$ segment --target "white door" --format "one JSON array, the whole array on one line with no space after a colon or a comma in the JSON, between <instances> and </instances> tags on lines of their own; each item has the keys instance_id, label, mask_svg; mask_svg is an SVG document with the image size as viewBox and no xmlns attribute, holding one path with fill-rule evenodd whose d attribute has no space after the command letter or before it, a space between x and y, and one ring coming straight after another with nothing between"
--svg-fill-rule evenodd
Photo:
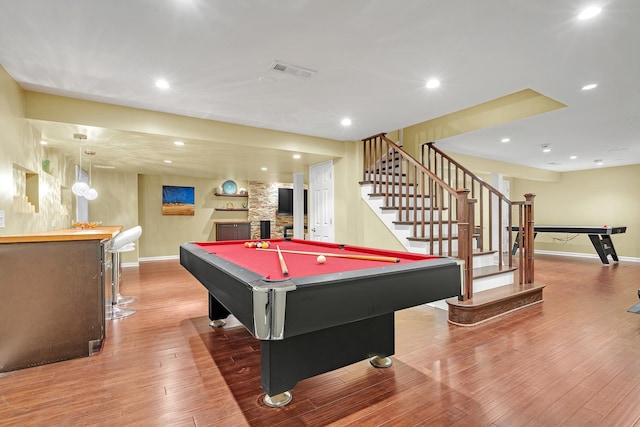
<instances>
[{"instance_id":1,"label":"white door","mask_svg":"<svg viewBox=\"0 0 640 427\"><path fill-rule=\"evenodd\" d=\"M330 242L334 242L334 186L333 163L334 162L330 161L311 166L309 170L309 235L311 240Z\"/></svg>"}]
</instances>

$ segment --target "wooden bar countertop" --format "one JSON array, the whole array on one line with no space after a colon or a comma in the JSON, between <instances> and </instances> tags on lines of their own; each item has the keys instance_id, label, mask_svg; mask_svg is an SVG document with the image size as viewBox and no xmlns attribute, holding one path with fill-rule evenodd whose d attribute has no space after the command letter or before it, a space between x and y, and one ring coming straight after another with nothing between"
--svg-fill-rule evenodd
<instances>
[{"instance_id":1,"label":"wooden bar countertop","mask_svg":"<svg viewBox=\"0 0 640 427\"><path fill-rule=\"evenodd\" d=\"M66 241L95 240L109 239L114 237L124 228L121 226L99 226L94 228L79 228L75 227L41 232L16 235L0 236L0 243L15 243L38 242Z\"/></svg>"}]
</instances>

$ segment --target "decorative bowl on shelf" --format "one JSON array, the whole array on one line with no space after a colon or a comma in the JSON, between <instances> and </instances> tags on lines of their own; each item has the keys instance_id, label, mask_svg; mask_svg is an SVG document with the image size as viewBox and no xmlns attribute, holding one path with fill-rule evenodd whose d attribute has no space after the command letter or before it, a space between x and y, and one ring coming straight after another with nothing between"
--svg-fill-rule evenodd
<instances>
[{"instance_id":1,"label":"decorative bowl on shelf","mask_svg":"<svg viewBox=\"0 0 640 427\"><path fill-rule=\"evenodd\" d=\"M231 180L228 180L224 182L222 186L224 194L236 194L237 190L237 186L235 182Z\"/></svg>"},{"instance_id":2,"label":"decorative bowl on shelf","mask_svg":"<svg viewBox=\"0 0 640 427\"><path fill-rule=\"evenodd\" d=\"M247 195L248 192L246 188L241 188L238 190L238 194L243 196Z\"/></svg>"}]
</instances>

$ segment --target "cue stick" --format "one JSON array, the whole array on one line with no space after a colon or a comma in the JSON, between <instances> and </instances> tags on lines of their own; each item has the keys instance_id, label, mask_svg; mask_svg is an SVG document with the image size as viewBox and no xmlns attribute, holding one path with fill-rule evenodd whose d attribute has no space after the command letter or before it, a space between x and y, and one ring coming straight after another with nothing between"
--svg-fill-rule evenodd
<instances>
[{"instance_id":1,"label":"cue stick","mask_svg":"<svg viewBox=\"0 0 640 427\"><path fill-rule=\"evenodd\" d=\"M288 269L281 251L278 244L277 246L276 244L279 260L282 272L284 276L288 276Z\"/></svg>"},{"instance_id":2,"label":"cue stick","mask_svg":"<svg viewBox=\"0 0 640 427\"><path fill-rule=\"evenodd\" d=\"M280 250L279 245L277 250L280 254L282 252L287 253L309 255L313 255L315 256L322 255L326 257L334 257L354 259L367 260L387 262L392 262L396 263L401 262L399 258L380 256L357 255L349 254L339 254L331 253L311 252L306 251L284 250ZM274 249L257 248L257 250L270 251L274 251Z\"/></svg>"}]
</instances>

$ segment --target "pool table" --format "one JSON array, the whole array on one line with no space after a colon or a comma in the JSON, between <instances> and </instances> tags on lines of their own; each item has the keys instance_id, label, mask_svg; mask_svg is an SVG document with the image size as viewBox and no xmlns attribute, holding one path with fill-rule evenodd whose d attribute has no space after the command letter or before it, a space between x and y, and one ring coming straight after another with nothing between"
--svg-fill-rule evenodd
<instances>
[{"instance_id":1,"label":"pool table","mask_svg":"<svg viewBox=\"0 0 640 427\"><path fill-rule=\"evenodd\" d=\"M298 381L369 358L375 367L386 367L392 364L390 357L394 352L394 312L417 305L462 295L464 263L457 259L313 241L272 239L269 249L246 248L243 241L191 242L180 246L180 263L209 291L209 316L213 326L221 325L229 314L234 315L252 335L261 341L261 385L265 392L264 402L271 407L285 406L291 399L291 391ZM284 275L277 252L272 249L280 249L288 271ZM318 264L317 253L325 254L326 262Z\"/></svg>"},{"instance_id":2,"label":"pool table","mask_svg":"<svg viewBox=\"0 0 640 427\"><path fill-rule=\"evenodd\" d=\"M610 236L614 234L626 233L626 226L582 226L560 225L534 225L534 238L539 233L557 233L580 234L587 234L593 245L603 264L610 265L607 256L610 255L616 264L619 260ZM512 255L516 254L518 248L519 230L519 226L512 226L511 231L517 232L512 251Z\"/></svg>"}]
</instances>

